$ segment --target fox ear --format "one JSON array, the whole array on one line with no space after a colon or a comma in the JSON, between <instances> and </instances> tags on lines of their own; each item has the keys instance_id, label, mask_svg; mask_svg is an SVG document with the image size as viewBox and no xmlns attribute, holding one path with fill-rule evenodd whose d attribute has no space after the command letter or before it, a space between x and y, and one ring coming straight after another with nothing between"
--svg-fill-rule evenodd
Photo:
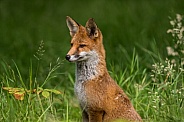
<instances>
[{"instance_id":1,"label":"fox ear","mask_svg":"<svg viewBox=\"0 0 184 122\"><path fill-rule=\"evenodd\" d=\"M70 35L73 37L77 32L79 28L79 24L73 20L73 19L68 16L66 18L66 22L70 32Z\"/></svg>"},{"instance_id":2,"label":"fox ear","mask_svg":"<svg viewBox=\"0 0 184 122\"><path fill-rule=\"evenodd\" d=\"M90 38L94 38L93 39L98 37L98 28L93 18L90 18L87 22L85 28L86 26L86 29L87 33Z\"/></svg>"}]
</instances>

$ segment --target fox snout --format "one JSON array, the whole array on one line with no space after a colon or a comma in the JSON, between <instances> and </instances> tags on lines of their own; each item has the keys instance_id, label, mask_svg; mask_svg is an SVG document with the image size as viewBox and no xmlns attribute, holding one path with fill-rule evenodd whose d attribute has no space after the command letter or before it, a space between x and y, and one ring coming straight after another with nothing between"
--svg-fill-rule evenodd
<instances>
[{"instance_id":1,"label":"fox snout","mask_svg":"<svg viewBox=\"0 0 184 122\"><path fill-rule=\"evenodd\" d=\"M69 61L69 59L72 57L70 55L66 55L65 58L65 59Z\"/></svg>"},{"instance_id":2,"label":"fox snout","mask_svg":"<svg viewBox=\"0 0 184 122\"><path fill-rule=\"evenodd\" d=\"M87 60L93 55L93 51L87 52L83 52L85 51L81 52L78 54L74 54L72 55L68 54L65 56L66 60L70 61L71 62L75 62Z\"/></svg>"},{"instance_id":3,"label":"fox snout","mask_svg":"<svg viewBox=\"0 0 184 122\"><path fill-rule=\"evenodd\" d=\"M70 55L72 54L67 54L65 57L65 59L69 61L70 62L76 62L81 60L82 58L83 60L84 55L76 54Z\"/></svg>"},{"instance_id":4,"label":"fox snout","mask_svg":"<svg viewBox=\"0 0 184 122\"><path fill-rule=\"evenodd\" d=\"M71 62L74 62L78 60L79 59L79 55L71 55L67 54L65 57L65 59Z\"/></svg>"},{"instance_id":5,"label":"fox snout","mask_svg":"<svg viewBox=\"0 0 184 122\"><path fill-rule=\"evenodd\" d=\"M72 46L69 51L65 57L65 59L71 62L73 62L77 61L77 60L79 56L79 52L77 51L77 47L76 46Z\"/></svg>"},{"instance_id":6,"label":"fox snout","mask_svg":"<svg viewBox=\"0 0 184 122\"><path fill-rule=\"evenodd\" d=\"M80 56L78 55L71 55L67 54L65 57L65 59L71 62L74 62L78 60Z\"/></svg>"}]
</instances>

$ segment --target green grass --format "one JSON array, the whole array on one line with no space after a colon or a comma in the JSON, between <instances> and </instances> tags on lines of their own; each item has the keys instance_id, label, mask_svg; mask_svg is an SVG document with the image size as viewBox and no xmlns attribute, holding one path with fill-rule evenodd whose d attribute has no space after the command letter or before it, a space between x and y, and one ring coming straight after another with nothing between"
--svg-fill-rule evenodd
<instances>
[{"instance_id":1,"label":"green grass","mask_svg":"<svg viewBox=\"0 0 184 122\"><path fill-rule=\"evenodd\" d=\"M165 122L172 121L184 121L183 112L184 114L184 79L183 66L182 62L184 57L182 53L184 45L179 45L180 49L175 47L178 37L166 33L167 30L172 27L169 23L169 16L174 19L176 13L184 14L183 11L184 5L182 0L152 1L143 0L137 1L107 1L103 0L85 1L75 2L77 1L47 1L39 0L27 1L21 0L17 1L5 0L0 0L0 80L0 121L5 122L49 122L53 121L58 122L68 122L81 121L81 112L79 108L78 103L74 95L73 88L75 80L74 73L75 68L73 64L63 60L70 47L70 38L65 19L68 14L83 26L89 18L93 17L103 34L107 65L110 74L124 90L131 100L134 106L143 119L148 122L153 121ZM173 56L167 54L166 46L172 47L179 55ZM169 61L175 61L175 67L173 63ZM18 94L19 98L14 98ZM61 94L56 93L60 90ZM4 89L8 87L11 89Z\"/></svg>"}]
</instances>

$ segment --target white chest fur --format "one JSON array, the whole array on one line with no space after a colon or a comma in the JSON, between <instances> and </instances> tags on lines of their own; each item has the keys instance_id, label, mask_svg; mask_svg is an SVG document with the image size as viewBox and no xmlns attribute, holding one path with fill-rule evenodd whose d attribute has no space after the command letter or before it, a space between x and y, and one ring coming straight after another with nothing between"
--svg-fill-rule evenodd
<instances>
[{"instance_id":1,"label":"white chest fur","mask_svg":"<svg viewBox=\"0 0 184 122\"><path fill-rule=\"evenodd\" d=\"M82 107L84 107L85 106L87 102L86 97L85 88L83 84L88 81L93 79L94 78L98 75L98 71L97 66L99 61L98 54L96 52L92 51L89 53L92 54L89 59L85 60L86 61L81 61L76 63L76 76L75 89L75 93Z\"/></svg>"}]
</instances>

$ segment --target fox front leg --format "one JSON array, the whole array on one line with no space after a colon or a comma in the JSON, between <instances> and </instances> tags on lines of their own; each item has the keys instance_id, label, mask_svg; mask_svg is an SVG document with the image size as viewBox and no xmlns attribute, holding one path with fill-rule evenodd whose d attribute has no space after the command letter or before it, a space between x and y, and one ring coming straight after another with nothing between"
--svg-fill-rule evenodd
<instances>
[{"instance_id":1,"label":"fox front leg","mask_svg":"<svg viewBox=\"0 0 184 122\"><path fill-rule=\"evenodd\" d=\"M89 122L88 114L84 111L82 113L82 122Z\"/></svg>"},{"instance_id":2,"label":"fox front leg","mask_svg":"<svg viewBox=\"0 0 184 122\"><path fill-rule=\"evenodd\" d=\"M101 111L94 111L96 112L92 111L94 112L89 112L89 122L102 122L103 120L103 112Z\"/></svg>"}]
</instances>

